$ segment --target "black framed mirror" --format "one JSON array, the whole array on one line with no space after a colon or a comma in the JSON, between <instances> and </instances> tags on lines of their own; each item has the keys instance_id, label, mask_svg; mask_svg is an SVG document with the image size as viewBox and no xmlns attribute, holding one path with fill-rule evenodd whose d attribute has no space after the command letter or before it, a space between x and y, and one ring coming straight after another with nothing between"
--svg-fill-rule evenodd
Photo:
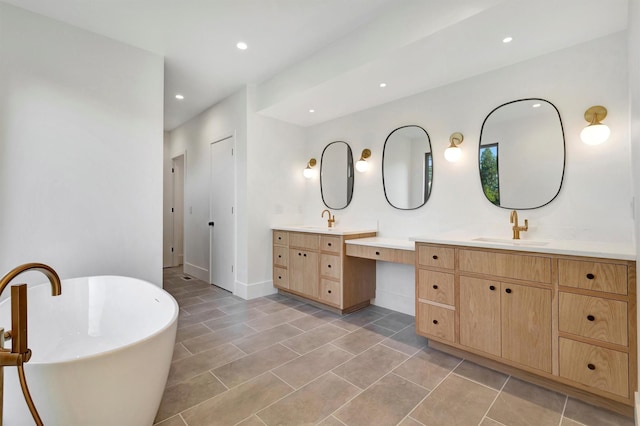
<instances>
[{"instance_id":1,"label":"black framed mirror","mask_svg":"<svg viewBox=\"0 0 640 426\"><path fill-rule=\"evenodd\" d=\"M354 165L352 151L348 143L341 141L330 142L324 149L321 157L320 178L320 183L322 199L325 206L331 209L338 210L346 208L350 203L353 195L354 179Z\"/></svg>"},{"instance_id":2,"label":"black framed mirror","mask_svg":"<svg viewBox=\"0 0 640 426\"><path fill-rule=\"evenodd\" d=\"M429 135L422 127L415 125L409 125L395 129L388 135L384 145L382 165L382 176L385 198L392 207L402 210L412 210L422 207L427 201L431 193L433 178L433 159Z\"/></svg>"},{"instance_id":3,"label":"black framed mirror","mask_svg":"<svg viewBox=\"0 0 640 426\"><path fill-rule=\"evenodd\" d=\"M493 204L499 207L509 209L536 209L549 203L559 195L563 180L566 154L563 127L559 111L551 102L538 98L528 98L513 101L503 104L491 111L484 121L481 129L479 149L479 170L482 189L485 196Z\"/></svg>"}]
</instances>

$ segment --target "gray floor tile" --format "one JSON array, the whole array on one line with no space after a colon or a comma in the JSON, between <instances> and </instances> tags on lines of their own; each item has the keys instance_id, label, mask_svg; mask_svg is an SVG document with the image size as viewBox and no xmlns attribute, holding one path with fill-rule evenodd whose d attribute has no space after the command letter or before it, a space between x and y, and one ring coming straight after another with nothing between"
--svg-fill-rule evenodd
<instances>
[{"instance_id":1,"label":"gray floor tile","mask_svg":"<svg viewBox=\"0 0 640 426\"><path fill-rule=\"evenodd\" d=\"M581 423L587 426L634 426L634 422L632 418L625 417L616 413L584 403L573 398L569 398L564 412L564 417L568 419Z\"/></svg>"},{"instance_id":2,"label":"gray floor tile","mask_svg":"<svg viewBox=\"0 0 640 426\"><path fill-rule=\"evenodd\" d=\"M367 387L385 375L408 358L408 356L382 345L377 345L355 357L348 362L334 369L334 373L344 378L362 389Z\"/></svg>"},{"instance_id":3,"label":"gray floor tile","mask_svg":"<svg viewBox=\"0 0 640 426\"><path fill-rule=\"evenodd\" d=\"M297 389L303 386L334 368L346 362L351 359L353 355L332 345L326 345L317 349L291 361L272 371L289 385Z\"/></svg>"},{"instance_id":4,"label":"gray floor tile","mask_svg":"<svg viewBox=\"0 0 640 426\"><path fill-rule=\"evenodd\" d=\"M370 324L365 327L359 328L349 334L342 337L332 343L337 346L354 354L358 354L362 352L385 339L387 337L393 334L393 332L384 328ZM335 324L335 321L330 324Z\"/></svg>"},{"instance_id":5,"label":"gray floor tile","mask_svg":"<svg viewBox=\"0 0 640 426\"><path fill-rule=\"evenodd\" d=\"M162 421L169 418L182 411L202 402L227 390L227 388L216 378L208 371L197 376L173 386L166 388L156 418L156 422Z\"/></svg>"},{"instance_id":6,"label":"gray floor tile","mask_svg":"<svg viewBox=\"0 0 640 426\"><path fill-rule=\"evenodd\" d=\"M394 373L399 375L424 387L432 390L460 363L461 359L443 353L429 348L424 348L394 370Z\"/></svg>"},{"instance_id":7,"label":"gray floor tile","mask_svg":"<svg viewBox=\"0 0 640 426\"><path fill-rule=\"evenodd\" d=\"M508 376L502 373L486 368L465 360L454 370L454 373L469 379L480 383L499 391L501 390L506 381Z\"/></svg>"},{"instance_id":8,"label":"gray floor tile","mask_svg":"<svg viewBox=\"0 0 640 426\"><path fill-rule=\"evenodd\" d=\"M305 333L289 339L281 343L302 355L328 343L345 335L349 332L333 325L327 323L326 325L313 329Z\"/></svg>"},{"instance_id":9,"label":"gray floor tile","mask_svg":"<svg viewBox=\"0 0 640 426\"><path fill-rule=\"evenodd\" d=\"M263 349L281 341L285 340L302 333L302 331L294 327L287 324L283 324L265 331L260 332L248 337L235 341L234 344L243 351L249 354Z\"/></svg>"}]
</instances>

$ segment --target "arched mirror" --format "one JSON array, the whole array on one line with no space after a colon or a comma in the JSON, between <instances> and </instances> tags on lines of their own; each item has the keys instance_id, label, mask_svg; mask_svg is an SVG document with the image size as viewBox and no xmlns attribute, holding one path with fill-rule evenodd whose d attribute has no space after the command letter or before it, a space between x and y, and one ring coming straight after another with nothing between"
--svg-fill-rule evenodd
<instances>
[{"instance_id":1,"label":"arched mirror","mask_svg":"<svg viewBox=\"0 0 640 426\"><path fill-rule=\"evenodd\" d=\"M565 145L563 128L559 112L553 104L543 99L532 98L513 101L496 107L484 120L481 131L479 151L479 169L482 188L487 199L496 206L509 209L534 209L550 203L559 193L563 180L565 160Z\"/></svg>"},{"instance_id":2,"label":"arched mirror","mask_svg":"<svg viewBox=\"0 0 640 426\"><path fill-rule=\"evenodd\" d=\"M351 147L345 142L341 141L337 141L328 144L324 149L321 158L320 181L322 198L324 203L328 208L338 210L346 208L351 201L353 195L354 177L353 171L354 167L352 152Z\"/></svg>"},{"instance_id":3,"label":"arched mirror","mask_svg":"<svg viewBox=\"0 0 640 426\"><path fill-rule=\"evenodd\" d=\"M395 208L405 210L416 209L424 205L430 196L433 178L433 160L429 135L423 128L413 125L397 128L389 134L384 144L382 166L382 174L384 193L389 204Z\"/></svg>"}]
</instances>

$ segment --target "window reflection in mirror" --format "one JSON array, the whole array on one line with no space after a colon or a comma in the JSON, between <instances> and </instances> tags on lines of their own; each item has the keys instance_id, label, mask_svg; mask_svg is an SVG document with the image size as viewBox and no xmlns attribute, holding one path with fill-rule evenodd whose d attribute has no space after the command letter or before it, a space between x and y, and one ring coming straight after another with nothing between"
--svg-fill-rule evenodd
<instances>
[{"instance_id":1,"label":"window reflection in mirror","mask_svg":"<svg viewBox=\"0 0 640 426\"><path fill-rule=\"evenodd\" d=\"M433 178L433 160L429 136L425 130L419 126L411 125L398 128L391 132L385 142L383 153L382 170L383 185L385 196L390 205L398 209L406 210L417 209L425 204L431 193Z\"/></svg>"},{"instance_id":2,"label":"window reflection in mirror","mask_svg":"<svg viewBox=\"0 0 640 426\"><path fill-rule=\"evenodd\" d=\"M565 146L563 129L560 115L556 107L546 100L534 98L514 101L502 105L496 108L486 117L481 130L479 153L479 170L482 189L487 199L496 206L509 209L532 209L546 205L556 197L560 190L563 181L565 158Z\"/></svg>"},{"instance_id":3,"label":"window reflection in mirror","mask_svg":"<svg viewBox=\"0 0 640 426\"><path fill-rule=\"evenodd\" d=\"M341 141L337 141L328 144L323 151L321 161L320 176L320 180L322 199L326 207L337 210L343 209L347 207L351 201L353 194L354 179L353 166L353 158L351 148L346 142Z\"/></svg>"}]
</instances>

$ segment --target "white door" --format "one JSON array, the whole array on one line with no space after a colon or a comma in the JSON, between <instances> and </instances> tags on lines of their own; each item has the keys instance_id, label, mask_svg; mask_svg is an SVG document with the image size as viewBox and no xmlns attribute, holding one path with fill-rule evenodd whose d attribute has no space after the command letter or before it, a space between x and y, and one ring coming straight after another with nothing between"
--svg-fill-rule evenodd
<instances>
[{"instance_id":1,"label":"white door","mask_svg":"<svg viewBox=\"0 0 640 426\"><path fill-rule=\"evenodd\" d=\"M210 236L210 283L229 291L233 292L235 287L235 214L235 167L234 148L235 142L233 137L229 137L211 144L210 151L211 174L210 181L210 220L209 224Z\"/></svg>"},{"instance_id":2,"label":"white door","mask_svg":"<svg viewBox=\"0 0 640 426\"><path fill-rule=\"evenodd\" d=\"M172 204L173 220L172 266L182 265L184 260L184 172L184 154L174 158L172 166L173 172L173 200Z\"/></svg>"}]
</instances>

